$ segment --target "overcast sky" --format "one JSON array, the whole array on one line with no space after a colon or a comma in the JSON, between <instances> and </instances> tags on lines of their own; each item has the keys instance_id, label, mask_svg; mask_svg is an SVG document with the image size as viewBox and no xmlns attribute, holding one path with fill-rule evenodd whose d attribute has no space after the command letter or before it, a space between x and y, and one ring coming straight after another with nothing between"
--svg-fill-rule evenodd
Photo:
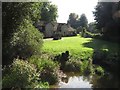
<instances>
[{"instance_id":1,"label":"overcast sky","mask_svg":"<svg viewBox=\"0 0 120 90\"><path fill-rule=\"evenodd\" d=\"M93 13L91 12L95 10L94 9L97 4L98 0L50 0L53 4L57 5L58 9L58 15L57 22L62 23L67 23L68 17L69 19L69 14L71 13L75 13L79 15L79 17L82 13L86 13L85 14L88 20L88 22L93 22L94 20Z\"/></svg>"}]
</instances>

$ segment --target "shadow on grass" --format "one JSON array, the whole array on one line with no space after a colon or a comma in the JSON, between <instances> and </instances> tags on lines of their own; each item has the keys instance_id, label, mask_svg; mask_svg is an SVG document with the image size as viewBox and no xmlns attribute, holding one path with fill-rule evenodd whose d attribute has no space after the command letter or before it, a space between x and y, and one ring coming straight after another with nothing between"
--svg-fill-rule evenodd
<instances>
[{"instance_id":1,"label":"shadow on grass","mask_svg":"<svg viewBox=\"0 0 120 90\"><path fill-rule=\"evenodd\" d=\"M102 40L96 39L92 39L90 42L84 43L83 44L84 47L92 48L94 50L106 50L110 52L118 52L119 48L120 48L118 43L114 43Z\"/></svg>"},{"instance_id":2,"label":"shadow on grass","mask_svg":"<svg viewBox=\"0 0 120 90\"><path fill-rule=\"evenodd\" d=\"M92 39L90 42L84 43L83 44L84 47L92 48L93 49L93 53L92 57L93 61L93 64L96 64L101 66L105 68L106 70L111 71L116 73L118 72L118 68L120 64L118 64L120 61L119 62L120 56L119 57L120 53L120 48L118 43L114 43L102 40L96 39Z\"/></svg>"}]
</instances>

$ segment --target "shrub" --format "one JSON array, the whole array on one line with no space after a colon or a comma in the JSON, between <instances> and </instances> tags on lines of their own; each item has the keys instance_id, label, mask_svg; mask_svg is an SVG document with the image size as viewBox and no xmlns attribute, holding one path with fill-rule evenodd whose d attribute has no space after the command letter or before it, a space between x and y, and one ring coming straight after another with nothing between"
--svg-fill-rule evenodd
<instances>
[{"instance_id":1,"label":"shrub","mask_svg":"<svg viewBox=\"0 0 120 90\"><path fill-rule=\"evenodd\" d=\"M100 66L96 66L94 71L95 71L96 74L100 75L104 75L104 69Z\"/></svg>"},{"instance_id":2,"label":"shrub","mask_svg":"<svg viewBox=\"0 0 120 90\"><path fill-rule=\"evenodd\" d=\"M43 42L42 39L42 34L31 24L30 20L26 20L26 18L23 23L22 22L17 31L17 32L14 33L10 43L11 43L11 53L13 56L14 57L20 56L18 57L22 58L26 58L25 59L31 56L32 55L40 54L41 49L40 51Z\"/></svg>"},{"instance_id":3,"label":"shrub","mask_svg":"<svg viewBox=\"0 0 120 90\"><path fill-rule=\"evenodd\" d=\"M92 59L88 58L88 59L83 61L80 68L81 73L83 73L85 75L93 74L93 68Z\"/></svg>"},{"instance_id":4,"label":"shrub","mask_svg":"<svg viewBox=\"0 0 120 90\"><path fill-rule=\"evenodd\" d=\"M40 75L40 77L43 82L47 82L51 85L53 85L57 83L58 81L58 74L55 72L46 71L42 71Z\"/></svg>"},{"instance_id":5,"label":"shrub","mask_svg":"<svg viewBox=\"0 0 120 90\"><path fill-rule=\"evenodd\" d=\"M58 40L62 38L61 32L55 32L53 36L53 40Z\"/></svg>"},{"instance_id":6,"label":"shrub","mask_svg":"<svg viewBox=\"0 0 120 90\"><path fill-rule=\"evenodd\" d=\"M104 64L103 61L106 60L106 59L108 55L107 51L108 52L107 50L95 50L93 54L93 64L97 64L102 65Z\"/></svg>"},{"instance_id":7,"label":"shrub","mask_svg":"<svg viewBox=\"0 0 120 90\"><path fill-rule=\"evenodd\" d=\"M57 54L54 58L54 61L56 61L60 63L60 68L63 69L65 65L65 64L69 59L69 55L70 57L69 52L69 51L64 52L66 53L62 53L58 55Z\"/></svg>"},{"instance_id":8,"label":"shrub","mask_svg":"<svg viewBox=\"0 0 120 90\"><path fill-rule=\"evenodd\" d=\"M37 66L37 67L40 71L47 70L53 72L59 69L59 67L58 63L51 60L52 59L47 59L35 56L36 57L33 57L29 58L29 62Z\"/></svg>"},{"instance_id":9,"label":"shrub","mask_svg":"<svg viewBox=\"0 0 120 90\"><path fill-rule=\"evenodd\" d=\"M83 37L88 38L95 38L98 39L96 38L101 39L101 34L99 33L92 33L86 30L86 28L83 28L83 29L80 35Z\"/></svg>"},{"instance_id":10,"label":"shrub","mask_svg":"<svg viewBox=\"0 0 120 90\"><path fill-rule=\"evenodd\" d=\"M42 82L37 82L40 81L39 76L39 72L38 74L34 65L29 63L26 61L21 60L17 59L9 66L10 67L4 69L4 73L6 69L8 71L9 69L9 72L5 72L7 73L3 76L3 78L2 82L3 80L2 86L3 84L3 88L37 88L48 87L48 84L46 83L43 84Z\"/></svg>"},{"instance_id":11,"label":"shrub","mask_svg":"<svg viewBox=\"0 0 120 90\"><path fill-rule=\"evenodd\" d=\"M80 72L81 62L82 61L76 60L70 60L68 61L67 61L63 69L64 71L71 72Z\"/></svg>"},{"instance_id":12,"label":"shrub","mask_svg":"<svg viewBox=\"0 0 120 90\"><path fill-rule=\"evenodd\" d=\"M2 64L5 65L11 64L13 60L17 55L20 56L28 56L35 51L39 51L37 47L35 50L35 48L38 44L38 48L41 44L38 42L41 41L41 36L37 30L36 30L32 24L36 22L36 21L40 19L40 8L42 4L37 2L33 3L29 2L11 2L9 3L3 3L3 7L2 11L3 15L3 24L2 30L3 28L2 35L2 42L3 46L2 50L3 50L2 60L3 60ZM10 42L12 42L13 45L11 46ZM28 38L31 39L29 42ZM36 36L37 38L37 39L35 38ZM34 15L33 13L34 11ZM20 50L20 54L19 52ZM26 54L28 55L25 55Z\"/></svg>"},{"instance_id":13,"label":"shrub","mask_svg":"<svg viewBox=\"0 0 120 90\"><path fill-rule=\"evenodd\" d=\"M113 53L109 53L111 54L107 55L105 62L106 60L106 62L109 66L109 70L113 72L118 73L119 71L119 69L118 69L120 65L120 53L119 52L115 52Z\"/></svg>"},{"instance_id":14,"label":"shrub","mask_svg":"<svg viewBox=\"0 0 120 90\"><path fill-rule=\"evenodd\" d=\"M40 74L39 72L41 80L49 83L50 84L54 84L58 82L58 76L57 72L59 68L59 66L57 62L53 62L52 60L48 59L39 58L35 57L36 58L31 58L29 59L30 63L32 63L37 66L37 67L40 72Z\"/></svg>"}]
</instances>

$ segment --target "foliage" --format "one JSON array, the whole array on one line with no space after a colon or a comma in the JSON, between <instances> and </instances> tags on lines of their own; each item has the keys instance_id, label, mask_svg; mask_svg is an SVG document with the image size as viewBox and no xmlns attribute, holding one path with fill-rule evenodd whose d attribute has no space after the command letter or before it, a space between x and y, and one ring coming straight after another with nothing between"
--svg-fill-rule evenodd
<instances>
[{"instance_id":1,"label":"foliage","mask_svg":"<svg viewBox=\"0 0 120 90\"><path fill-rule=\"evenodd\" d=\"M3 20L2 24L3 28L3 38L4 36L3 40L7 40L10 36L11 37L12 34L15 30L16 32L16 30L23 20L29 17L33 22L34 22L41 17L39 15L40 11L39 8L41 5L41 3L37 3L23 2L3 2L2 5L2 19L3 17L2 21Z\"/></svg>"},{"instance_id":2,"label":"foliage","mask_svg":"<svg viewBox=\"0 0 120 90\"><path fill-rule=\"evenodd\" d=\"M49 2L43 2L41 8L41 14L40 12L41 19L40 20L48 22L52 21L56 21L57 15L58 17L57 12L57 6L52 4Z\"/></svg>"},{"instance_id":3,"label":"foliage","mask_svg":"<svg viewBox=\"0 0 120 90\"><path fill-rule=\"evenodd\" d=\"M15 60L14 61L11 66L8 67L10 68L5 68L4 71L4 73L6 69L8 69L6 73L3 77L3 88L42 88L47 86L48 88L48 84L46 83L43 84L42 82L38 82L39 79L40 81L39 77L39 73L37 71L36 67L32 64L31 64L26 61L21 60L17 59Z\"/></svg>"},{"instance_id":4,"label":"foliage","mask_svg":"<svg viewBox=\"0 0 120 90\"><path fill-rule=\"evenodd\" d=\"M97 31L96 25L96 22L92 22L88 24L88 31L92 33L100 33L98 29Z\"/></svg>"},{"instance_id":5,"label":"foliage","mask_svg":"<svg viewBox=\"0 0 120 90\"><path fill-rule=\"evenodd\" d=\"M82 14L79 19L78 22L81 27L83 27L87 28L88 26L88 21L85 14Z\"/></svg>"},{"instance_id":6,"label":"foliage","mask_svg":"<svg viewBox=\"0 0 120 90\"><path fill-rule=\"evenodd\" d=\"M95 66L94 68L96 69L94 70L96 74L100 75L104 75L104 69L100 66Z\"/></svg>"},{"instance_id":7,"label":"foliage","mask_svg":"<svg viewBox=\"0 0 120 90\"><path fill-rule=\"evenodd\" d=\"M120 62L119 60L120 58L119 54L120 56L119 51L112 53L114 52L110 52L107 50L96 50L93 55L93 64L99 65L103 67L106 71L113 72L118 74L119 71L118 70L120 63L119 65Z\"/></svg>"},{"instance_id":8,"label":"foliage","mask_svg":"<svg viewBox=\"0 0 120 90\"><path fill-rule=\"evenodd\" d=\"M50 84L54 84L58 82L58 76L57 72L59 68L59 66L57 62L53 62L52 60L38 57L32 57L29 59L30 63L32 63L37 66L38 71L40 71L40 76L41 80L49 83Z\"/></svg>"},{"instance_id":9,"label":"foliage","mask_svg":"<svg viewBox=\"0 0 120 90\"><path fill-rule=\"evenodd\" d=\"M80 68L80 72L84 74L85 75L87 75L93 73L93 70L92 63L89 62L89 60L84 60L81 64Z\"/></svg>"},{"instance_id":10,"label":"foliage","mask_svg":"<svg viewBox=\"0 0 120 90\"><path fill-rule=\"evenodd\" d=\"M27 58L31 56L31 55L35 55L40 54L41 49L43 41L42 40L42 36L37 29L35 29L33 25L28 20L24 20L24 22L20 25L18 30L16 30L18 31L14 33L10 43L11 43L11 51L12 49L11 56L13 52L13 57L19 56L21 58Z\"/></svg>"},{"instance_id":11,"label":"foliage","mask_svg":"<svg viewBox=\"0 0 120 90\"><path fill-rule=\"evenodd\" d=\"M108 54L108 50L95 50L93 54L93 64L97 64L102 65L105 59L107 58Z\"/></svg>"},{"instance_id":12,"label":"foliage","mask_svg":"<svg viewBox=\"0 0 120 90\"><path fill-rule=\"evenodd\" d=\"M57 83L59 79L58 76L58 74L56 73L47 71L43 71L40 76L40 77L43 82L47 82L51 85L53 85Z\"/></svg>"},{"instance_id":13,"label":"foliage","mask_svg":"<svg viewBox=\"0 0 120 90\"><path fill-rule=\"evenodd\" d=\"M39 35L37 30L32 26L40 17L40 11L41 3L37 2L33 3L34 2L3 2L2 5L2 22L3 30L2 34L3 42L3 65L11 63L14 57L13 57L15 54L15 56L19 55L23 57L25 56L28 57L28 53L33 52L36 52L33 50L35 50L34 44L32 43L38 44L40 41L41 37L41 35ZM12 50L14 50L17 49L16 51L14 55L13 54ZM20 49L22 49L23 52L23 55L21 55L21 50L17 50ZM32 49L33 51L30 51L31 49L31 47L33 47ZM32 40L28 42L27 40L31 40L30 39ZM26 37L24 33L28 34L26 35ZM24 44L26 46L22 47ZM20 55L18 51L20 51ZM34 37L37 37L37 41L36 38ZM20 45L19 46L18 44L20 43ZM39 41L38 38L39 38L40 38ZM17 44L18 46L18 48L17 48ZM37 50L38 48L38 47L36 48ZM34 35L35 35L37 36L33 36ZM12 47L11 45L12 42ZM27 48L25 49L22 48ZM27 55L24 54L26 54L27 52ZM31 44L29 45L27 44ZM35 38L32 38L33 37ZM25 40L25 43L24 42Z\"/></svg>"},{"instance_id":14,"label":"foliage","mask_svg":"<svg viewBox=\"0 0 120 90\"><path fill-rule=\"evenodd\" d=\"M99 2L96 7L95 10L94 14L96 22L96 27L97 25L98 30L100 30L100 31L103 35L103 39L108 40L114 41L115 43L115 41L118 42L120 38L119 31L120 27L119 26L120 20L119 18L120 2L106 2L108 3L103 2Z\"/></svg>"},{"instance_id":15,"label":"foliage","mask_svg":"<svg viewBox=\"0 0 120 90\"><path fill-rule=\"evenodd\" d=\"M82 62L78 60L71 60L67 61L63 70L67 72L80 72L81 64Z\"/></svg>"},{"instance_id":16,"label":"foliage","mask_svg":"<svg viewBox=\"0 0 120 90\"><path fill-rule=\"evenodd\" d=\"M64 69L66 63L69 59L69 51L66 51L66 52L55 56L54 59L54 61L56 61L60 63L60 69Z\"/></svg>"},{"instance_id":17,"label":"foliage","mask_svg":"<svg viewBox=\"0 0 120 90\"><path fill-rule=\"evenodd\" d=\"M67 22L69 24L74 28L77 28L77 24L78 16L76 13L70 13L69 18Z\"/></svg>"},{"instance_id":18,"label":"foliage","mask_svg":"<svg viewBox=\"0 0 120 90\"><path fill-rule=\"evenodd\" d=\"M57 40L61 39L62 36L60 32L55 32L53 35L53 40Z\"/></svg>"},{"instance_id":19,"label":"foliage","mask_svg":"<svg viewBox=\"0 0 120 90\"><path fill-rule=\"evenodd\" d=\"M99 38L100 39L101 34L99 33L92 33L85 29L87 28L83 27L82 32L80 34L82 37L87 38Z\"/></svg>"},{"instance_id":20,"label":"foliage","mask_svg":"<svg viewBox=\"0 0 120 90\"><path fill-rule=\"evenodd\" d=\"M31 63L37 66L37 67L40 71L47 70L51 72L52 72L56 71L59 67L57 61L56 63L49 59L47 60L46 58L42 58L37 56L32 56L32 57L28 59L30 63Z\"/></svg>"},{"instance_id":21,"label":"foliage","mask_svg":"<svg viewBox=\"0 0 120 90\"><path fill-rule=\"evenodd\" d=\"M75 13L70 13L69 18L67 22L69 24L74 28L76 29L82 27L82 28L85 27L87 28L88 26L88 21L85 14L82 14L79 19L78 15Z\"/></svg>"},{"instance_id":22,"label":"foliage","mask_svg":"<svg viewBox=\"0 0 120 90\"><path fill-rule=\"evenodd\" d=\"M76 29L78 34L80 34L82 30L82 27L81 26Z\"/></svg>"}]
</instances>

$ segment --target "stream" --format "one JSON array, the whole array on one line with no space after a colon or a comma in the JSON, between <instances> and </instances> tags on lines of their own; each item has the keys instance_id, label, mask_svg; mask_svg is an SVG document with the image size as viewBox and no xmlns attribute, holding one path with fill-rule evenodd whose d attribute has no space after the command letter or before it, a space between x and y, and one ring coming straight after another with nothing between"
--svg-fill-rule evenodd
<instances>
[{"instance_id":1,"label":"stream","mask_svg":"<svg viewBox=\"0 0 120 90\"><path fill-rule=\"evenodd\" d=\"M118 76L114 76L110 74L107 74L103 76L93 75L86 76L76 73L64 73L68 76L65 78L61 78L61 79L57 85L54 85L50 87L53 88L89 88L89 90L93 90L95 88L120 88L120 82L118 78Z\"/></svg>"}]
</instances>

